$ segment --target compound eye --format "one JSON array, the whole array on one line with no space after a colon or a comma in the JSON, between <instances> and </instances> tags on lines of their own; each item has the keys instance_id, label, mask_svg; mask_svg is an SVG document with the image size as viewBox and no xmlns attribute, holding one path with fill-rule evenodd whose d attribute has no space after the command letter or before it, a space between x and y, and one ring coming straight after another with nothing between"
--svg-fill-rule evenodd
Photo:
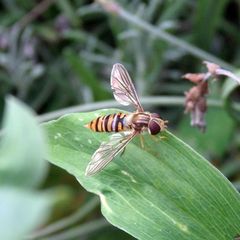
<instances>
[{"instance_id":1,"label":"compound eye","mask_svg":"<svg viewBox=\"0 0 240 240\"><path fill-rule=\"evenodd\" d=\"M152 113L151 116L151 118L160 118L160 115L156 113Z\"/></svg>"},{"instance_id":2,"label":"compound eye","mask_svg":"<svg viewBox=\"0 0 240 240\"><path fill-rule=\"evenodd\" d=\"M154 121L150 121L149 124L148 129L149 127L149 132L151 135L155 135L159 133L161 130L161 128L159 124Z\"/></svg>"}]
</instances>

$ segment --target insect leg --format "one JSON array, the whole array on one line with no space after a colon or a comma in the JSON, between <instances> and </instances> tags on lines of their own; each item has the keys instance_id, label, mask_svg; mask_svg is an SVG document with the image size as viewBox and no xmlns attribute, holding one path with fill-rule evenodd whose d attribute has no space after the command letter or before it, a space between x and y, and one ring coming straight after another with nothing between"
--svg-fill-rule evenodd
<instances>
[{"instance_id":1,"label":"insect leg","mask_svg":"<svg viewBox=\"0 0 240 240\"><path fill-rule=\"evenodd\" d=\"M150 135L153 141L154 139L155 142L159 142L159 141L167 139L166 136L156 135Z\"/></svg>"},{"instance_id":2,"label":"insect leg","mask_svg":"<svg viewBox=\"0 0 240 240\"><path fill-rule=\"evenodd\" d=\"M140 139L140 144L142 149L146 148L144 146L144 139L142 135L139 135Z\"/></svg>"}]
</instances>

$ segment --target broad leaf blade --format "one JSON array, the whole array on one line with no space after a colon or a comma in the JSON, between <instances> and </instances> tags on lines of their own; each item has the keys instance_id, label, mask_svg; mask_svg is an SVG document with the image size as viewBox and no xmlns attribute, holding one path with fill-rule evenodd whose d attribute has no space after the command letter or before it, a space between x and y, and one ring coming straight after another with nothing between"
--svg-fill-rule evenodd
<instances>
[{"instance_id":1,"label":"broad leaf blade","mask_svg":"<svg viewBox=\"0 0 240 240\"><path fill-rule=\"evenodd\" d=\"M43 161L46 149L42 132L32 112L23 104L13 97L8 97L6 107L3 124L3 133L0 148L0 185L11 185L23 187L30 187L37 186L43 179L45 177L48 164L46 161Z\"/></svg>"},{"instance_id":2,"label":"broad leaf blade","mask_svg":"<svg viewBox=\"0 0 240 240\"><path fill-rule=\"evenodd\" d=\"M26 239L27 235L41 225L47 218L54 199L52 193L41 193L33 190L32 188L40 183L45 175L48 163L43 159L45 147L44 139L40 128L30 109L13 97L7 98L7 104L4 117L4 126L2 134L0 150L0 233L1 239L8 240L13 240Z\"/></svg>"},{"instance_id":3,"label":"broad leaf blade","mask_svg":"<svg viewBox=\"0 0 240 240\"><path fill-rule=\"evenodd\" d=\"M99 115L111 112L110 110L90 113L71 114L56 121L45 124L49 139L50 151L49 161L65 169L75 176L85 189L100 195L103 214L111 223L131 234L138 239L167 239L210 239L223 240L232 239L240 230L240 198L237 192L223 175L198 154L188 146L168 132L163 133L164 140L154 139L144 134L145 149L141 149L138 138L128 145L123 155L118 157L99 174L92 177L84 177L85 169L93 153L102 141L107 139L109 135L102 133L94 133L82 126Z\"/></svg>"},{"instance_id":4,"label":"broad leaf blade","mask_svg":"<svg viewBox=\"0 0 240 240\"><path fill-rule=\"evenodd\" d=\"M13 187L0 187L0 229L1 239L8 240L13 240L26 239L26 235L28 234L45 221L48 217L53 198L50 194L45 194L27 190L20 189Z\"/></svg>"}]
</instances>

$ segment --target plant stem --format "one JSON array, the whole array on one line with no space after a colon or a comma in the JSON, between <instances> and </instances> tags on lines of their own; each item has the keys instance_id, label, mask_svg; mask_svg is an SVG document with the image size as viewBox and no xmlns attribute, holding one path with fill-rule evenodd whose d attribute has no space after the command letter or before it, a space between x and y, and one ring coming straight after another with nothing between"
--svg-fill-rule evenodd
<instances>
[{"instance_id":1,"label":"plant stem","mask_svg":"<svg viewBox=\"0 0 240 240\"><path fill-rule=\"evenodd\" d=\"M40 237L44 237L58 231L63 229L80 221L81 220L99 205L99 198L97 197L95 197L90 200L84 205L79 208L75 213L52 224L51 224L44 228L36 232L27 238L30 239L37 239Z\"/></svg>"},{"instance_id":2,"label":"plant stem","mask_svg":"<svg viewBox=\"0 0 240 240\"><path fill-rule=\"evenodd\" d=\"M167 42L175 46L185 50L187 52L201 59L216 63L222 67L226 68L231 71L236 71L236 69L231 65L219 58L218 58L211 54L197 47L178 38L170 34L159 28L154 26L143 20L139 18L135 15L134 14L127 11L115 2L113 1L97 0L97 2L101 4L106 11L113 13L120 17L124 20L139 27L140 28L150 33L158 38Z\"/></svg>"},{"instance_id":3,"label":"plant stem","mask_svg":"<svg viewBox=\"0 0 240 240\"><path fill-rule=\"evenodd\" d=\"M16 21L15 26L22 28L26 27L27 25L33 21L38 17L44 13L55 1L56 0L43 0L38 4L29 12L25 15L17 22Z\"/></svg>"},{"instance_id":4,"label":"plant stem","mask_svg":"<svg viewBox=\"0 0 240 240\"><path fill-rule=\"evenodd\" d=\"M98 102L79 105L59 110L44 114L38 117L39 122L44 122L55 119L62 116L63 115L76 112L90 111L100 109L114 107L121 107L121 105L114 100L110 100L108 101L102 101ZM144 105L159 106L183 106L186 98L182 97L160 96L154 97L150 96L152 97L142 97L140 102ZM217 107L222 107L223 105L222 101L217 100L212 99L208 100L208 106Z\"/></svg>"},{"instance_id":5,"label":"plant stem","mask_svg":"<svg viewBox=\"0 0 240 240\"><path fill-rule=\"evenodd\" d=\"M53 235L46 238L41 238L41 240L63 240L78 239L82 239L81 237L85 236L89 236L89 234L93 233L103 228L110 226L110 225L104 218L100 218L102 219L95 220L85 224L80 225L79 227L75 227L71 229L58 234Z\"/></svg>"}]
</instances>

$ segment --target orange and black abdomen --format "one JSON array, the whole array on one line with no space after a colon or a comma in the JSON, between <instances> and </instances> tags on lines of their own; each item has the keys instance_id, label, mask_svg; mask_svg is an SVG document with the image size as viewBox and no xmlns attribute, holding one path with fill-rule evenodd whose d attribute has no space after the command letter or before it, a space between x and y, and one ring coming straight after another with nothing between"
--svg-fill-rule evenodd
<instances>
[{"instance_id":1,"label":"orange and black abdomen","mask_svg":"<svg viewBox=\"0 0 240 240\"><path fill-rule=\"evenodd\" d=\"M124 113L113 113L115 114L104 115L106 116L101 116L93 120L88 124L87 123L86 127L89 128L94 131L99 132L118 132L126 130L125 121L126 114Z\"/></svg>"}]
</instances>

